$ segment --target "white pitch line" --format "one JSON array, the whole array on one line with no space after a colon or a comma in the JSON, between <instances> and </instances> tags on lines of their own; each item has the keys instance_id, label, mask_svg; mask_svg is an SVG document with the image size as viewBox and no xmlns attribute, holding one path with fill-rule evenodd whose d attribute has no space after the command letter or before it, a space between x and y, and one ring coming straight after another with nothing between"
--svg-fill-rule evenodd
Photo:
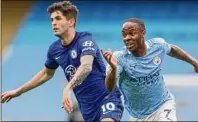
<instances>
[{"instance_id":1,"label":"white pitch line","mask_svg":"<svg viewBox=\"0 0 198 122\"><path fill-rule=\"evenodd\" d=\"M172 75L164 75L164 79L167 86L185 86L183 87L188 86L196 86L197 88L198 84L198 74L174 74L176 75L170 74Z\"/></svg>"}]
</instances>

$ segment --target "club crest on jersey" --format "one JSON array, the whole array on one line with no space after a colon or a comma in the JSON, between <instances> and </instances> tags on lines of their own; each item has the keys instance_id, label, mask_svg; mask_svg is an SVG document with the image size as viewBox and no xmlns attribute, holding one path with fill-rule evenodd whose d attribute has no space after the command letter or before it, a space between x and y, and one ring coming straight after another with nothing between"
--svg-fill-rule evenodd
<instances>
[{"instance_id":1,"label":"club crest on jersey","mask_svg":"<svg viewBox=\"0 0 198 122\"><path fill-rule=\"evenodd\" d=\"M88 41L90 40L86 41L85 41L82 46L86 47L91 46L95 45L94 44L93 41Z\"/></svg>"},{"instance_id":2,"label":"club crest on jersey","mask_svg":"<svg viewBox=\"0 0 198 122\"><path fill-rule=\"evenodd\" d=\"M161 60L159 56L156 56L153 60L153 62L155 65L159 65L161 62Z\"/></svg>"},{"instance_id":3,"label":"club crest on jersey","mask_svg":"<svg viewBox=\"0 0 198 122\"><path fill-rule=\"evenodd\" d=\"M70 54L73 60L74 59L77 57L77 53L76 50L72 50Z\"/></svg>"}]
</instances>

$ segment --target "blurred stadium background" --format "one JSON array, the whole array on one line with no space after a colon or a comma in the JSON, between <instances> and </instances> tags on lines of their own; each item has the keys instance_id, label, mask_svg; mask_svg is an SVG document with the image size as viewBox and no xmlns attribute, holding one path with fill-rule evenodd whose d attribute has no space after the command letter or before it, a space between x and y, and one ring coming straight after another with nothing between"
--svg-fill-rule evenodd
<instances>
[{"instance_id":1,"label":"blurred stadium background","mask_svg":"<svg viewBox=\"0 0 198 122\"><path fill-rule=\"evenodd\" d=\"M110 1L106 2L94 1L74 1L73 3L79 8L80 12L77 24L76 31L84 31L84 30L92 32L101 49L106 49L110 48L114 51L124 45L121 40L121 28L124 21L131 17L137 17L143 19L145 22L147 33L146 39L149 39L153 37L161 37L165 38L167 42L175 44L179 46L185 50L198 60L198 2L188 1L159 1L142 1ZM2 57L1 61L2 65L2 92L9 90L14 89L23 84L28 80L43 67L46 57L46 52L50 44L57 39L53 34L50 23L49 15L46 11L47 7L54 1L26 1L4 0L1 2L2 6ZM61 68L59 68L54 78L47 83L31 91L26 93L6 104L2 104L2 120L15 121L69 121L70 116L63 110L61 109L62 89L65 84L65 78ZM198 114L198 75L193 72L193 67L187 63L171 58L167 56L163 67L163 71L167 85L174 94L176 98L177 106L177 112L178 120L189 121L198 120L197 112ZM130 118L126 110L125 109L122 121L123 120L127 121ZM74 114L76 119L79 114L78 111ZM73 101L76 102L75 97L73 97Z\"/></svg>"}]
</instances>

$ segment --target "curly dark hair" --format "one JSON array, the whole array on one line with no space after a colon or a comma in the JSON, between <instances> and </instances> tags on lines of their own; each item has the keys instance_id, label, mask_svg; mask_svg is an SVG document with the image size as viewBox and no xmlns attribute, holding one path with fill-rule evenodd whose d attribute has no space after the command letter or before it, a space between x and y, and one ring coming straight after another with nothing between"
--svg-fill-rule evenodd
<instances>
[{"instance_id":1,"label":"curly dark hair","mask_svg":"<svg viewBox=\"0 0 198 122\"><path fill-rule=\"evenodd\" d=\"M75 24L76 23L78 14L78 8L69 1L64 1L62 2L56 2L51 5L47 8L48 13L50 13L50 14L56 11L59 11L63 13L63 14L66 18L68 20L72 18L76 19L75 20Z\"/></svg>"}]
</instances>

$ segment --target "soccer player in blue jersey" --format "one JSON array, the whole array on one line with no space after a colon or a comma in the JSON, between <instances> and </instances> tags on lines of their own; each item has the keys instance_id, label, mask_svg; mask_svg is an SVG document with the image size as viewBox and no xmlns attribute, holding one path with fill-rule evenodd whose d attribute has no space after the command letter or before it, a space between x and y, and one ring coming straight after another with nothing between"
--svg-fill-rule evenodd
<instances>
[{"instance_id":1,"label":"soccer player in blue jersey","mask_svg":"<svg viewBox=\"0 0 198 122\"><path fill-rule=\"evenodd\" d=\"M63 91L63 99L62 103L64 109L70 113L73 111L72 103L70 98L72 89L73 90L79 104L80 110L85 121L120 121L123 112L123 108L121 98L121 94L117 88L113 92L109 93L105 86L106 68L102 56L101 52L98 46L91 33L87 32L75 32L75 26L78 13L78 10L76 6L72 5L72 3L68 1L62 2L57 2L47 8L51 18L51 22L54 33L59 39L50 45L47 55L47 59L44 67L41 71L25 84L15 90L13 90L3 93L1 97L2 99L1 103L7 102L13 98L18 96L44 83L52 78L59 65L62 68L68 81L68 83L65 87Z\"/></svg>"},{"instance_id":2,"label":"soccer player in blue jersey","mask_svg":"<svg viewBox=\"0 0 198 122\"><path fill-rule=\"evenodd\" d=\"M103 55L109 64L107 72L106 83L107 88L111 91L115 88L117 79L118 81L119 87L122 92L124 96L125 102L125 107L129 113L133 117L132 121L176 121L176 109L174 97L166 87L164 81L161 71L162 65L164 59L165 53L172 57L185 61L193 66L196 72L198 73L198 61L192 57L183 50L176 46L168 43L162 38L153 38L147 41L145 41L144 37L146 32L144 22L139 19L135 18L130 18L123 24L122 33L123 40L126 46L120 50L113 53L110 51L103 51Z\"/></svg>"}]
</instances>

